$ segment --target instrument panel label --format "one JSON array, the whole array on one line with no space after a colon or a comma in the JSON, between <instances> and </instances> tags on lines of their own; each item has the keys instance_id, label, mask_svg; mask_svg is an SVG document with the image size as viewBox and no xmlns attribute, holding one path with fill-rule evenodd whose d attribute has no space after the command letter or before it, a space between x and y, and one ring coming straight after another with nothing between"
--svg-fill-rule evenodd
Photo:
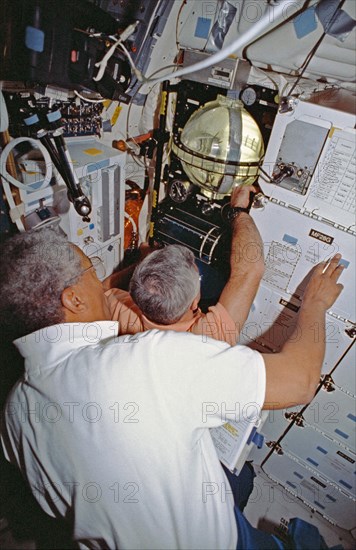
<instances>
[{"instance_id":1,"label":"instrument panel label","mask_svg":"<svg viewBox=\"0 0 356 550\"><path fill-rule=\"evenodd\" d=\"M331 245L334 239L334 237L327 235L317 230L313 229L311 229L308 235L322 242Z\"/></svg>"}]
</instances>

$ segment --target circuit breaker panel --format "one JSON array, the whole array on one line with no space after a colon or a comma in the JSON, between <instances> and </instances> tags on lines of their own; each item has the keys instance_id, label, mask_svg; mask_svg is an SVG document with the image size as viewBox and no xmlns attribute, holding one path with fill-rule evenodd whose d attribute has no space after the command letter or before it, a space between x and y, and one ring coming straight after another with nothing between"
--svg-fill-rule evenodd
<instances>
[{"instance_id":1,"label":"circuit breaker panel","mask_svg":"<svg viewBox=\"0 0 356 550\"><path fill-rule=\"evenodd\" d=\"M314 399L309 405L271 412L262 429L265 441L262 449L254 451L251 457L269 478L332 523L356 535L355 469L356 461L355 426L355 349L356 325L354 286L355 278L355 157L356 137L354 128L355 116L348 108L349 95L345 92L335 92L322 107L316 100L295 102L277 115L266 154L259 183L266 197L263 208L252 210L252 215L264 239L266 268L261 286L242 332L242 342L266 353L276 353L292 333L310 271L317 263L327 260L336 253L341 253L344 267L340 282L344 285L344 290L326 315L326 351L320 383ZM313 328L315 341L323 337L317 324ZM312 134L313 140L305 139Z\"/></svg>"}]
</instances>

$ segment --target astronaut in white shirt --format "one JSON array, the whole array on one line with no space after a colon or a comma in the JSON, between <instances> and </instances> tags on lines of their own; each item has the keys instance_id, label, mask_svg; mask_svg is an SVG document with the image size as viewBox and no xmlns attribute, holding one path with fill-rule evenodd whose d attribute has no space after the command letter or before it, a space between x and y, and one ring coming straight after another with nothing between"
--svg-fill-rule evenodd
<instances>
[{"instance_id":1,"label":"astronaut in white shirt","mask_svg":"<svg viewBox=\"0 0 356 550\"><path fill-rule=\"evenodd\" d=\"M117 323L111 321L103 289L89 258L51 228L14 236L3 245L2 253L7 260L0 267L0 321L16 328L15 344L25 359L25 372L12 391L6 404L2 443L6 457L20 468L40 505L50 516L66 518L72 522L73 538L83 548L181 548L236 548L237 534L233 498L210 437L209 428L225 423L227 410L254 422L261 408L283 408L292 403L307 403L312 399L319 379L324 352L323 338L314 343L313 322L324 326L326 313L343 288L338 282L342 270L337 254L329 263L317 265L305 292L298 323L298 338L291 336L279 354L263 355L244 346L231 347L225 343L185 333L150 331L132 336L118 336Z\"/></svg>"}]
</instances>

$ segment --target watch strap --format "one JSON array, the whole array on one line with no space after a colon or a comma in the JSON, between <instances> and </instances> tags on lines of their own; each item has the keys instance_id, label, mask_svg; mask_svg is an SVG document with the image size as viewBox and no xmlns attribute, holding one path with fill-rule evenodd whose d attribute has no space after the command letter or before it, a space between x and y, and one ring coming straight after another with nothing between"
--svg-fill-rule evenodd
<instances>
[{"instance_id":1,"label":"watch strap","mask_svg":"<svg viewBox=\"0 0 356 550\"><path fill-rule=\"evenodd\" d=\"M227 218L229 222L231 222L236 218L238 217L241 212L245 212L245 213L249 214L250 208L246 207L247 208L243 207L235 206L237 207L230 207L229 211L228 209Z\"/></svg>"}]
</instances>

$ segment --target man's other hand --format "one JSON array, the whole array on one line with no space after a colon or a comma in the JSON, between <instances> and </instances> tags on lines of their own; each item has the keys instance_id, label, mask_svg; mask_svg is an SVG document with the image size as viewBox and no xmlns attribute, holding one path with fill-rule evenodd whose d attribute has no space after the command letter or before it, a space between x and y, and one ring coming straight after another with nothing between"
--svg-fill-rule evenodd
<instances>
[{"instance_id":1,"label":"man's other hand","mask_svg":"<svg viewBox=\"0 0 356 550\"><path fill-rule=\"evenodd\" d=\"M250 193L256 193L256 189L253 185L245 186L241 186L235 187L233 191L231 196L230 203L231 207L237 207L248 208L250 204Z\"/></svg>"},{"instance_id":2,"label":"man's other hand","mask_svg":"<svg viewBox=\"0 0 356 550\"><path fill-rule=\"evenodd\" d=\"M308 307L315 308L319 306L325 310L329 309L337 299L343 289L343 285L337 282L343 270L343 266L338 264L341 258L341 254L336 254L331 260L318 264L315 268L304 293L303 300L303 308Z\"/></svg>"}]
</instances>

